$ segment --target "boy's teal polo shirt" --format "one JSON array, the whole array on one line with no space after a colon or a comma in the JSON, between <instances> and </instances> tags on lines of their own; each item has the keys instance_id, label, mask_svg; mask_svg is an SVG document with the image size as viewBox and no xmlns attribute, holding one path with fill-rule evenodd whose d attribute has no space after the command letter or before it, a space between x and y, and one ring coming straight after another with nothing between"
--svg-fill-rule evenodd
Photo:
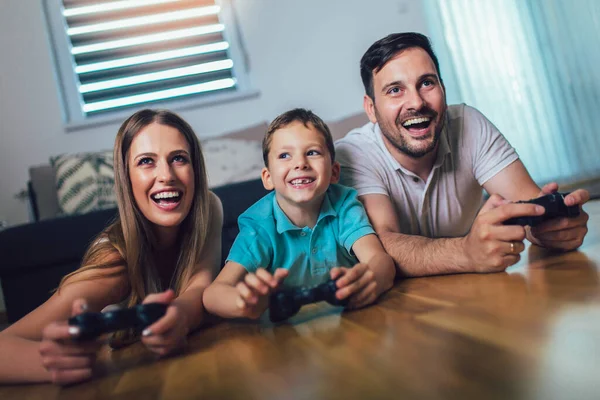
<instances>
[{"instance_id":1,"label":"boy's teal polo shirt","mask_svg":"<svg viewBox=\"0 0 600 400\"><path fill-rule=\"evenodd\" d=\"M300 228L294 225L284 213L278 204L274 192L268 194L253 205L238 218L240 231L233 244L227 260L239 263L252 273L261 267L272 273L278 268L289 269L289 274L285 281L285 286L314 286L327 280L331 269L337 266L350 267L359 262L351 250L353 245L360 237L375 233L369 222L368 218L355 190L341 185L333 184L327 190L317 222L313 229L306 227Z\"/></svg>"}]
</instances>

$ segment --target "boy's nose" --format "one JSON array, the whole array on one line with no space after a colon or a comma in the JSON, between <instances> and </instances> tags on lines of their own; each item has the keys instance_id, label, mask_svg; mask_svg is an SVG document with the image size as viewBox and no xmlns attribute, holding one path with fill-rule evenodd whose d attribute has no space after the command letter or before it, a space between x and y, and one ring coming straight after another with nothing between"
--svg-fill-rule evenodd
<instances>
[{"instance_id":1,"label":"boy's nose","mask_svg":"<svg viewBox=\"0 0 600 400\"><path fill-rule=\"evenodd\" d=\"M305 158L299 158L297 162L295 168L296 169L306 169L308 168L308 164Z\"/></svg>"}]
</instances>

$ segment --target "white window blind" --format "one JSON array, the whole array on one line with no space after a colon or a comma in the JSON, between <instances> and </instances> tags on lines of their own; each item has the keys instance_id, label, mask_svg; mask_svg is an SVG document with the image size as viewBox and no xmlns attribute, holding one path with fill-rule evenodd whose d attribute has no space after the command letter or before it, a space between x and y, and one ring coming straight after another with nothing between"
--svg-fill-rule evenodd
<instances>
[{"instance_id":1,"label":"white window blind","mask_svg":"<svg viewBox=\"0 0 600 400\"><path fill-rule=\"evenodd\" d=\"M72 122L130 107L139 107L145 104L185 98L206 99L222 93L234 93L244 86L244 79L240 79L238 60L242 58L239 49L232 45L235 41L233 21L230 10L217 0L121 0L115 1L87 0L48 0L46 4L66 108L66 118Z\"/></svg>"}]
</instances>

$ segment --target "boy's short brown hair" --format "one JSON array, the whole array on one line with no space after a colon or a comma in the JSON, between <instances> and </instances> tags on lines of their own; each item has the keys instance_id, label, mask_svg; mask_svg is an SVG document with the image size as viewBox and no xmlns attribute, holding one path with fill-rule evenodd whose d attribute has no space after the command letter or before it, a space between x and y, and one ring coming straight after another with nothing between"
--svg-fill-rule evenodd
<instances>
[{"instance_id":1,"label":"boy's short brown hair","mask_svg":"<svg viewBox=\"0 0 600 400\"><path fill-rule=\"evenodd\" d=\"M332 164L335 160L335 150L331 133L326 123L319 117L311 111L301 108L297 108L288 111L275 118L269 125L262 142L263 158L265 166L268 168L268 157L273 135L276 131L285 127L294 122L299 122L303 123L305 127L309 128L309 124L322 134L325 140L326 145L331 158Z\"/></svg>"}]
</instances>

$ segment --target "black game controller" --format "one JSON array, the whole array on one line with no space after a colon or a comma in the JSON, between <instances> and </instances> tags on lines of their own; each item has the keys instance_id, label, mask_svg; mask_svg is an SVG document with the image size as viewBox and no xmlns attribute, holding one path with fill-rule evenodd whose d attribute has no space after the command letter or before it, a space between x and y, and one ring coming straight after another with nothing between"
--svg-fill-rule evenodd
<instances>
[{"instance_id":1,"label":"black game controller","mask_svg":"<svg viewBox=\"0 0 600 400\"><path fill-rule=\"evenodd\" d=\"M139 304L131 308L123 309L119 309L102 313L84 313L73 317L68 320L69 325L78 327L80 331L77 340L89 340L94 339L103 334L120 330L133 328L138 331L142 330L162 317L166 312L169 304L155 303Z\"/></svg>"},{"instance_id":2,"label":"black game controller","mask_svg":"<svg viewBox=\"0 0 600 400\"><path fill-rule=\"evenodd\" d=\"M570 206L565 205L564 198L570 193L560 193L557 192L526 201L520 201L516 203L525 203L536 204L545 207L545 213L538 216L525 216L517 217L504 221L504 225L508 225L535 226L549 220L560 217L576 217L580 215L580 209L578 205Z\"/></svg>"},{"instance_id":3,"label":"black game controller","mask_svg":"<svg viewBox=\"0 0 600 400\"><path fill-rule=\"evenodd\" d=\"M348 304L348 299L338 300L335 296L337 289L335 281L330 279L326 282L311 288L284 288L271 294L269 300L270 320L273 322L279 322L287 319L296 314L303 305L323 301L327 301L330 305L343 306Z\"/></svg>"}]
</instances>

